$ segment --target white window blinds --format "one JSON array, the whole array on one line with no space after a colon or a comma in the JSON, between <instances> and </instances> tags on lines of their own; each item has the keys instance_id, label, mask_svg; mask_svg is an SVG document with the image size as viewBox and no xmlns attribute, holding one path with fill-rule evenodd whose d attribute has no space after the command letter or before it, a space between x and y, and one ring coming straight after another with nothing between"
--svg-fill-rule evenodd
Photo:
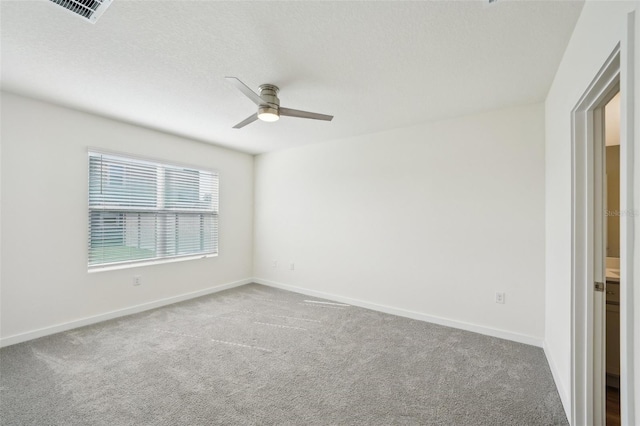
<instances>
[{"instance_id":1,"label":"white window blinds","mask_svg":"<svg viewBox=\"0 0 640 426\"><path fill-rule=\"evenodd\" d=\"M217 254L218 246L218 176L215 172L159 163L98 152L89 152L89 205L88 262L89 268L114 264L131 263L188 256Z\"/></svg>"}]
</instances>

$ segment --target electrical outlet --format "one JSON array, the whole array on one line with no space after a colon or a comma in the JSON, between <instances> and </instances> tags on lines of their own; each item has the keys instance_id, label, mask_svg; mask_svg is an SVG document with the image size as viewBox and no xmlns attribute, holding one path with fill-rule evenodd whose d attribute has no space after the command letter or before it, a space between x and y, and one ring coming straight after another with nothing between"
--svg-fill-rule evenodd
<instances>
[{"instance_id":1,"label":"electrical outlet","mask_svg":"<svg viewBox=\"0 0 640 426\"><path fill-rule=\"evenodd\" d=\"M273 269L274 268L277 268L278 265L278 261L277 260L273 260L271 265Z\"/></svg>"},{"instance_id":2,"label":"electrical outlet","mask_svg":"<svg viewBox=\"0 0 640 426\"><path fill-rule=\"evenodd\" d=\"M295 268L295 266L293 262L292 261L289 265L289 268L292 272Z\"/></svg>"},{"instance_id":3,"label":"electrical outlet","mask_svg":"<svg viewBox=\"0 0 640 426\"><path fill-rule=\"evenodd\" d=\"M506 303L505 302L505 293L503 292L496 292L495 295L495 303L502 304Z\"/></svg>"},{"instance_id":4,"label":"electrical outlet","mask_svg":"<svg viewBox=\"0 0 640 426\"><path fill-rule=\"evenodd\" d=\"M134 275L133 278L133 284L134 286L138 286L142 284L142 276L140 275Z\"/></svg>"}]
</instances>

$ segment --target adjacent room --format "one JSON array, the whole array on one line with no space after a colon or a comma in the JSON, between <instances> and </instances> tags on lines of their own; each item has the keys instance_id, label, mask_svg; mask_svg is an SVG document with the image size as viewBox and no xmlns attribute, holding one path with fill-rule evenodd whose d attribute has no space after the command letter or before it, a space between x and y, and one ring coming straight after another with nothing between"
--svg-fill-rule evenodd
<instances>
[{"instance_id":1,"label":"adjacent room","mask_svg":"<svg viewBox=\"0 0 640 426\"><path fill-rule=\"evenodd\" d=\"M640 151L635 123L640 122L640 3L636 1L467 0L463 1L254 1L2 0L0 7L1 98L0 193L0 423L4 425L263 425L565 425L632 425L640 422L640 370L637 347L640 259L638 218Z\"/></svg>"}]
</instances>

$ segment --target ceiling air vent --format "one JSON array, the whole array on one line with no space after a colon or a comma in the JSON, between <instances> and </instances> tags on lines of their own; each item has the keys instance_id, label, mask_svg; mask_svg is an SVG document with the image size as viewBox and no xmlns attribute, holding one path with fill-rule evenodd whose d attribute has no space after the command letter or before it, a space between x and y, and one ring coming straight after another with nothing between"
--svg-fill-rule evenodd
<instances>
[{"instance_id":1,"label":"ceiling air vent","mask_svg":"<svg viewBox=\"0 0 640 426\"><path fill-rule=\"evenodd\" d=\"M50 1L59 5L73 13L94 24L102 14L108 8L112 1L113 0L50 0Z\"/></svg>"}]
</instances>

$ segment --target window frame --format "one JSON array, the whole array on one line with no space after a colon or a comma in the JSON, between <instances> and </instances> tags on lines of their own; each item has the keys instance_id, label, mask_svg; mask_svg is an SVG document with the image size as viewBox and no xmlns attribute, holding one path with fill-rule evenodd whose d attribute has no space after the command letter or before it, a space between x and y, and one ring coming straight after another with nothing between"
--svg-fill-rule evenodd
<instances>
[{"instance_id":1,"label":"window frame","mask_svg":"<svg viewBox=\"0 0 640 426\"><path fill-rule=\"evenodd\" d=\"M124 269L152 265L178 262L197 259L215 258L219 255L220 237L219 233L220 215L220 174L218 170L213 168L198 166L191 164L123 152L111 151L99 148L88 147L86 160L87 164L87 186L85 199L87 203L86 217L87 221L85 229L87 230L86 241L86 264L89 273L111 270ZM181 209L168 209L164 204L165 193L157 194L158 199L162 199L162 208L157 206L150 209L145 207L141 208L131 207L127 209L113 208L115 209L92 207L90 198L91 158L95 154L117 157L135 162L149 163L159 167L161 171L156 178L156 184L164 178L167 168L182 168L201 172L212 173L214 181L213 211ZM102 211L113 212L121 209L121 214L145 212L158 214L158 221L155 232L159 234L158 230L161 228L160 221L162 217L170 220L170 214L175 214L177 219L177 214L204 214L212 217L214 229L213 233L212 252L190 253L159 256L152 258L135 259L95 264L90 264L91 238L92 229L90 224L92 212ZM156 247L160 247L162 244L166 245L166 241L161 242L159 238L156 242ZM164 180L161 184L164 192Z\"/></svg>"}]
</instances>

